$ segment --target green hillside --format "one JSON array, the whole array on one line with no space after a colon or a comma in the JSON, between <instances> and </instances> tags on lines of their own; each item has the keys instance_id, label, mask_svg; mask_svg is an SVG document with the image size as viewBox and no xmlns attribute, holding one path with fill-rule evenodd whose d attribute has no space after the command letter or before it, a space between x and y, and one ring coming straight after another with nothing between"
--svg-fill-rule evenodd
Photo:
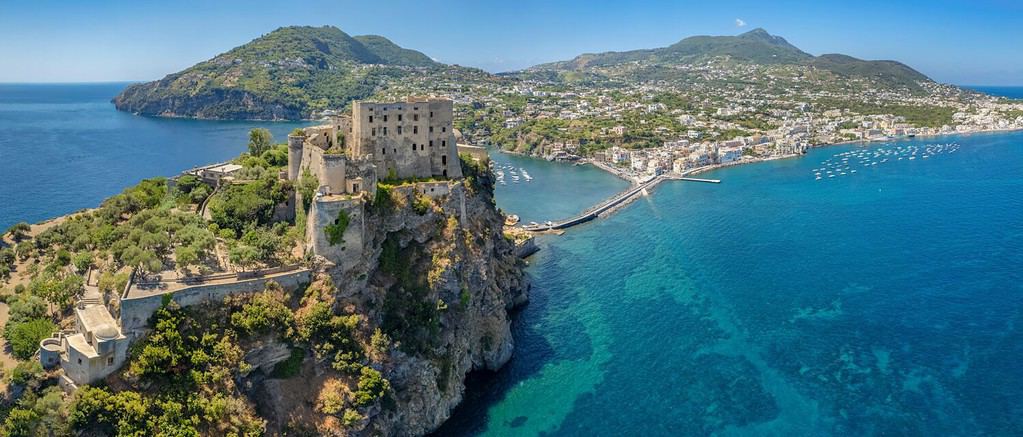
<instances>
[{"instance_id":1,"label":"green hillside","mask_svg":"<svg viewBox=\"0 0 1023 437\"><path fill-rule=\"evenodd\" d=\"M647 74L650 66L692 64L705 61L712 58L726 57L738 62L762 65L791 65L810 66L831 72L840 76L870 78L883 85L917 88L920 81L930 81L927 77L905 65L894 61L866 61L843 55L830 54L816 57L800 50L781 37L773 35L762 29L757 29L735 36L697 36L689 37L667 47L620 52L609 52L580 55L572 60L540 65L527 70L534 75L544 71L583 71L594 68L609 67L639 62L647 65L635 71Z\"/></svg>"},{"instance_id":2,"label":"green hillside","mask_svg":"<svg viewBox=\"0 0 1023 437\"><path fill-rule=\"evenodd\" d=\"M417 51L402 48L380 36L350 36L336 27L284 27L180 72L171 74L160 80L130 86L113 100L118 109L142 114L219 119L300 119L308 117L313 111L341 107L351 100L369 96L387 79L415 73L415 69L450 68Z\"/></svg>"}]
</instances>

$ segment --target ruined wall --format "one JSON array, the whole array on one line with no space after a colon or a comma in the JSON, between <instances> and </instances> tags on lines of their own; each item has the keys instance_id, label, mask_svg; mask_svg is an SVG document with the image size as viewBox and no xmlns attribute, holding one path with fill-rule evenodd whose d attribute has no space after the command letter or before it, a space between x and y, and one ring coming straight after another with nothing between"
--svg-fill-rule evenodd
<instances>
[{"instance_id":1,"label":"ruined wall","mask_svg":"<svg viewBox=\"0 0 1023 437\"><path fill-rule=\"evenodd\" d=\"M267 281L272 280L278 283L287 290L292 290L310 281L310 269L300 269L294 271L223 284L198 285L178 290L170 293L174 301L183 307L198 304L209 301L219 301L230 295L252 292L256 292L264 290ZM122 333L130 338L136 337L147 328L149 318L162 304L164 293L159 293L148 296L135 298L122 298L120 302L120 321Z\"/></svg>"}]
</instances>

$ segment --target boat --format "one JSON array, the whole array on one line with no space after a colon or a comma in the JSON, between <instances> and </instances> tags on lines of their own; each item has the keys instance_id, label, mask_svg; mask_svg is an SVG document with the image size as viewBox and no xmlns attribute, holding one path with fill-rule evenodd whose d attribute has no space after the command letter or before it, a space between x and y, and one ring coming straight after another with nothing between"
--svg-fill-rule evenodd
<instances>
[{"instance_id":1,"label":"boat","mask_svg":"<svg viewBox=\"0 0 1023 437\"><path fill-rule=\"evenodd\" d=\"M513 226L517 224L520 220L519 216L513 214L506 217L505 224L507 226Z\"/></svg>"}]
</instances>

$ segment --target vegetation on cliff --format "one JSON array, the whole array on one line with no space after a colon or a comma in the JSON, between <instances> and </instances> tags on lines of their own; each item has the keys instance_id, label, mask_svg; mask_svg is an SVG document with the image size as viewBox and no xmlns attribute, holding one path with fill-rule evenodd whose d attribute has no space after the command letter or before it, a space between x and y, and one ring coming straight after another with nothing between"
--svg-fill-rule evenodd
<instances>
[{"instance_id":1,"label":"vegetation on cliff","mask_svg":"<svg viewBox=\"0 0 1023 437\"><path fill-rule=\"evenodd\" d=\"M368 97L388 79L403 77L425 69L451 68L435 62L420 52L402 48L383 37L373 35L352 37L335 27L295 27L280 28L248 43L157 81L131 85L113 100L118 109L142 114L221 119L307 119L313 111L343 107L350 100Z\"/></svg>"}]
</instances>

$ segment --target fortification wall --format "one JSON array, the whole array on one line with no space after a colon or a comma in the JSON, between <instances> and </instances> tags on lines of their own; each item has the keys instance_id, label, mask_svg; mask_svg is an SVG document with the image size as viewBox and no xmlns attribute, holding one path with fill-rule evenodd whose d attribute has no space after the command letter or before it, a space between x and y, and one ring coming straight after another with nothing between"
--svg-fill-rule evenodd
<instances>
[{"instance_id":1,"label":"fortification wall","mask_svg":"<svg viewBox=\"0 0 1023 437\"><path fill-rule=\"evenodd\" d=\"M489 155L485 147L468 145L466 144L456 144L458 154L464 154L468 155L477 160L481 161L485 161L489 159Z\"/></svg>"},{"instance_id":2,"label":"fortification wall","mask_svg":"<svg viewBox=\"0 0 1023 437\"><path fill-rule=\"evenodd\" d=\"M364 209L365 201L361 197L351 197L327 196L318 198L313 201L308 215L307 230L307 246L314 255L321 256L347 271L355 267L361 257L364 246L364 232L365 218ZM342 236L342 241L337 244L331 244L324 228L337 222L340 211L344 211L347 215L349 222Z\"/></svg>"},{"instance_id":3,"label":"fortification wall","mask_svg":"<svg viewBox=\"0 0 1023 437\"><path fill-rule=\"evenodd\" d=\"M278 283L287 290L297 289L300 285L310 282L311 271L306 268L293 271L269 275L251 279L221 284L196 285L168 293L155 293L144 297L122 298L120 302L120 320L122 333L133 339L146 330L149 318L162 304L164 295L169 293L173 301L184 307L198 304L209 301L222 301L225 297L237 294L261 291L265 289L266 282L272 280Z\"/></svg>"},{"instance_id":4,"label":"fortification wall","mask_svg":"<svg viewBox=\"0 0 1023 437\"><path fill-rule=\"evenodd\" d=\"M301 175L301 169L305 158L304 151L304 145L305 137L289 135L288 138L288 179L294 181Z\"/></svg>"}]
</instances>

